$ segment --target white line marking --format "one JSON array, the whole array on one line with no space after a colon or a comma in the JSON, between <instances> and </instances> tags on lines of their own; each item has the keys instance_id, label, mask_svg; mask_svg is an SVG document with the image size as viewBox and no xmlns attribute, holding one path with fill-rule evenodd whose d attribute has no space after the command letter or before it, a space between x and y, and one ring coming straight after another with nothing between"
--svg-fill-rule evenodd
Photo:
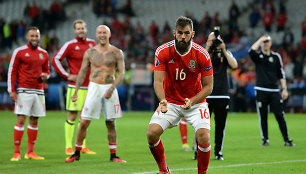
<instances>
[{"instance_id":1,"label":"white line marking","mask_svg":"<svg viewBox=\"0 0 306 174\"><path fill-rule=\"evenodd\" d=\"M238 167L246 166L261 165L274 164L291 163L302 162L306 162L306 159L302 160L297 160L283 161L267 162L257 163L253 163L237 164L228 165L214 166L208 168L210 169L221 168ZM197 170L197 168L183 168L179 169L171 169L171 171L184 171ZM158 172L159 171L152 171L150 172L137 172L132 174L150 174Z\"/></svg>"}]
</instances>

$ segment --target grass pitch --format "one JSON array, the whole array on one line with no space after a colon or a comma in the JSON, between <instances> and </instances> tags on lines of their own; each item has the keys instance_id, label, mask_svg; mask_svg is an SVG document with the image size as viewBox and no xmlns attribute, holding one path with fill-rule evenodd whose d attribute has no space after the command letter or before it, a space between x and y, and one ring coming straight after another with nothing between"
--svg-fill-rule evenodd
<instances>
[{"instance_id":1,"label":"grass pitch","mask_svg":"<svg viewBox=\"0 0 306 174\"><path fill-rule=\"evenodd\" d=\"M109 162L109 155L108 144L105 125L103 117L99 120L94 120L89 128L87 136L87 146L98 153L95 155L82 155L80 160L73 163L65 163L64 161L67 156L64 152L64 122L66 118L66 112L51 111L47 111L47 117L39 119L39 132L35 152L40 155L46 157L43 161L26 160L23 158L27 147L27 133L25 131L21 147L22 159L18 162L11 162L10 159L13 154L13 128L16 121L16 117L12 111L0 111L0 174L12 173L16 174L39 173L69 173L136 174L144 174L157 173L158 169L147 145L146 134L146 129L153 112L128 112L123 114L123 118L117 119L118 144L117 153L121 158L129 162L125 164L113 163ZM269 128L270 146L266 147L261 146L261 142L258 121L256 113L234 113L228 115L223 151L225 161L214 161L213 149L214 145L214 119L210 120L212 124L211 133L212 154L208 174L244 174L248 173L257 174L301 174L306 173L306 114L287 114L286 118L288 126L290 138L294 140L296 147L285 147L276 120L272 114L269 115ZM183 173L181 174L197 173L197 169L196 161L192 160L193 152L183 152L181 149L181 142L178 128L168 129L162 136L168 166L172 171L172 173ZM188 126L188 142L192 146L194 136L192 128Z\"/></svg>"}]
</instances>

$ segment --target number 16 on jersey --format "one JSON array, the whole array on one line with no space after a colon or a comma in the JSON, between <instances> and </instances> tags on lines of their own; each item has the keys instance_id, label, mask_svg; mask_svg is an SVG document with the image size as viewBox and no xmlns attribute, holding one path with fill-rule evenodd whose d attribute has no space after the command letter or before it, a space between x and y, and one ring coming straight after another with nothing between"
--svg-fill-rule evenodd
<instances>
[{"instance_id":1,"label":"number 16 on jersey","mask_svg":"<svg viewBox=\"0 0 306 174\"><path fill-rule=\"evenodd\" d=\"M186 72L185 74L184 69L181 69L181 71L179 71L179 68L176 68L176 80L185 80L186 76Z\"/></svg>"}]
</instances>

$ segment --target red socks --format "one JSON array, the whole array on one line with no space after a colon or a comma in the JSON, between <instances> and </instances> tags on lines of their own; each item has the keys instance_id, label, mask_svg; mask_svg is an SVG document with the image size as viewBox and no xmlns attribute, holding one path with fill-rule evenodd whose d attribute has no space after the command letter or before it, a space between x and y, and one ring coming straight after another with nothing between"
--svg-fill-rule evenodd
<instances>
[{"instance_id":1,"label":"red socks","mask_svg":"<svg viewBox=\"0 0 306 174\"><path fill-rule=\"evenodd\" d=\"M182 142L182 144L187 144L187 124L185 119L183 118L182 118L179 124L180 133Z\"/></svg>"},{"instance_id":2,"label":"red socks","mask_svg":"<svg viewBox=\"0 0 306 174\"><path fill-rule=\"evenodd\" d=\"M33 152L34 147L37 139L38 131L38 126L36 125L30 125L29 123L27 131L28 137L28 146L27 153L29 153Z\"/></svg>"},{"instance_id":3,"label":"red socks","mask_svg":"<svg viewBox=\"0 0 306 174\"><path fill-rule=\"evenodd\" d=\"M116 153L117 145L117 143L115 142L109 142L110 155L111 154L112 154Z\"/></svg>"},{"instance_id":4,"label":"red socks","mask_svg":"<svg viewBox=\"0 0 306 174\"><path fill-rule=\"evenodd\" d=\"M210 143L205 143L203 144L199 143L198 146L197 158L198 162L198 174L206 174L208 167L210 159L211 149Z\"/></svg>"},{"instance_id":5,"label":"red socks","mask_svg":"<svg viewBox=\"0 0 306 174\"><path fill-rule=\"evenodd\" d=\"M14 149L15 149L14 153L20 153L20 146L21 142L24 132L24 126L20 124L16 123L15 127L14 128Z\"/></svg>"},{"instance_id":6,"label":"red socks","mask_svg":"<svg viewBox=\"0 0 306 174\"><path fill-rule=\"evenodd\" d=\"M83 142L78 143L80 142L76 142L75 147L76 152L77 151L81 151L82 149Z\"/></svg>"},{"instance_id":7,"label":"red socks","mask_svg":"<svg viewBox=\"0 0 306 174\"><path fill-rule=\"evenodd\" d=\"M152 144L149 144L149 147L152 154L159 168L159 171L162 171L167 172L167 167L166 160L164 152L164 147L162 142L160 138L157 141Z\"/></svg>"}]
</instances>

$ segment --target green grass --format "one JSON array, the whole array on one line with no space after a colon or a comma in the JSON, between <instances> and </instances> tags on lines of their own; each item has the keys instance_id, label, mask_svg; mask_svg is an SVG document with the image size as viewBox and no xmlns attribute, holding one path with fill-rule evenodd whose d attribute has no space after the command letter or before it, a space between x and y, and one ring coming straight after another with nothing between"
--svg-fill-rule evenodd
<instances>
[{"instance_id":1,"label":"green grass","mask_svg":"<svg viewBox=\"0 0 306 174\"><path fill-rule=\"evenodd\" d=\"M82 155L81 161L67 164L64 161L67 156L64 153L64 121L66 118L66 112L47 111L47 117L39 120L39 130L38 139L35 150L38 154L44 156L46 159L42 161L24 160L23 156L26 150L27 144L27 137L26 130L21 145L22 160L18 162L10 162L9 160L13 154L13 128L16 121L16 117L12 111L0 111L0 173L15 173L13 174L39 173L109 173L113 174L150 172L155 174L158 169L156 164L147 146L146 133L146 129L151 117L152 112L132 112L124 113L123 118L117 120L118 144L117 154L123 159L128 161L128 164L109 163L109 152L105 126L103 117L99 120L94 120L91 125L88 131L87 142L87 146L98 153L95 155ZM286 117L290 135L297 147L284 147L282 138L276 121L273 115L269 115L269 126L270 146L266 147L261 146L260 135L257 116L255 113L249 114L238 114L230 114L228 118L223 151L224 155L225 161L216 161L212 154L208 173L213 174L229 174L233 173L238 174L252 173L257 174L270 174L274 173L283 174L299 174L306 173L306 140L305 136L306 128L306 115L298 114L287 114ZM181 144L178 127L167 130L162 136L168 165L173 173L197 173L196 166L196 161L190 160L193 156L193 152L185 152L181 151ZM193 139L193 132L190 126L188 128L188 140L190 145L192 145ZM214 122L212 118L211 144L213 148L214 142Z\"/></svg>"}]
</instances>

